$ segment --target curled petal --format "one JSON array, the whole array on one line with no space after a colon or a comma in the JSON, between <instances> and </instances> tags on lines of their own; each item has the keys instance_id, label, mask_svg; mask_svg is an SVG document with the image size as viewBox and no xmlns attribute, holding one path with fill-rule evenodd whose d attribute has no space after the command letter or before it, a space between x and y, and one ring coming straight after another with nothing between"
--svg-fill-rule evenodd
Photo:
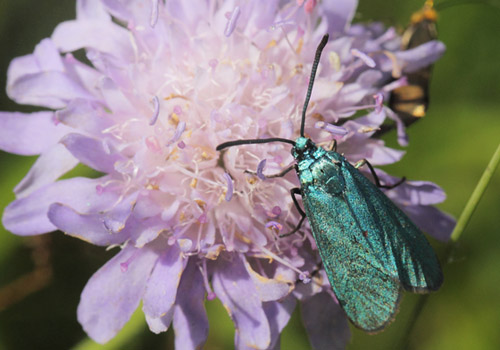
<instances>
[{"instance_id":1,"label":"curled petal","mask_svg":"<svg viewBox=\"0 0 500 350\"><path fill-rule=\"evenodd\" d=\"M8 80L7 85L9 86L13 84L22 77L47 72L64 72L64 66L61 59L60 54L53 42L49 39L43 39L36 47L34 53L32 54L16 58L11 63L8 70Z\"/></svg>"},{"instance_id":2,"label":"curled petal","mask_svg":"<svg viewBox=\"0 0 500 350\"><path fill-rule=\"evenodd\" d=\"M226 37L228 37L232 34L236 27L238 19L240 15L240 7L238 6L237 5L231 13L228 19L224 33Z\"/></svg>"},{"instance_id":3,"label":"curled petal","mask_svg":"<svg viewBox=\"0 0 500 350\"><path fill-rule=\"evenodd\" d=\"M374 60L369 56L365 53L357 49L352 49L351 52L352 55L361 59L368 67L373 68L377 65L376 64Z\"/></svg>"},{"instance_id":4,"label":"curled petal","mask_svg":"<svg viewBox=\"0 0 500 350\"><path fill-rule=\"evenodd\" d=\"M150 25L153 29L154 28L158 20L158 12L159 0L151 0L151 14Z\"/></svg>"},{"instance_id":5,"label":"curled petal","mask_svg":"<svg viewBox=\"0 0 500 350\"><path fill-rule=\"evenodd\" d=\"M257 168L257 177L262 180L266 180L266 178L264 174L263 175L263 171L266 165L267 160L265 159L264 159L260 161Z\"/></svg>"},{"instance_id":6,"label":"curled petal","mask_svg":"<svg viewBox=\"0 0 500 350\"><path fill-rule=\"evenodd\" d=\"M153 105L153 109L154 109L152 117L150 118L149 125L154 125L156 122L158 118L160 110L160 106L159 99L157 96L154 96L152 100Z\"/></svg>"},{"instance_id":7,"label":"curled petal","mask_svg":"<svg viewBox=\"0 0 500 350\"><path fill-rule=\"evenodd\" d=\"M321 129L325 130L335 135L343 136L347 134L348 134L348 132L345 128L341 127L321 121L315 123L315 127Z\"/></svg>"},{"instance_id":8,"label":"curled petal","mask_svg":"<svg viewBox=\"0 0 500 350\"><path fill-rule=\"evenodd\" d=\"M223 175L226 180L227 184L227 191L225 196L225 200L229 202L232 198L233 194L233 181L231 177L228 173L224 173Z\"/></svg>"},{"instance_id":9,"label":"curled petal","mask_svg":"<svg viewBox=\"0 0 500 350\"><path fill-rule=\"evenodd\" d=\"M392 120L396 123L397 131L398 143L402 146L407 146L409 142L409 140L408 136L406 132L406 127L404 123L399 116L390 109L386 107L385 111L386 113L388 118Z\"/></svg>"}]
</instances>

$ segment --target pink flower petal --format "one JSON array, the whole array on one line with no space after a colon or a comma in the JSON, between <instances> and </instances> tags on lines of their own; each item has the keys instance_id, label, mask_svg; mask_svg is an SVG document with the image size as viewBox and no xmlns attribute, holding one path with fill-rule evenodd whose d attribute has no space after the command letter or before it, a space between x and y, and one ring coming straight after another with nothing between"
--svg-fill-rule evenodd
<instances>
[{"instance_id":1,"label":"pink flower petal","mask_svg":"<svg viewBox=\"0 0 500 350\"><path fill-rule=\"evenodd\" d=\"M131 232L124 229L126 223L132 212L137 196L137 192L125 197L118 203L113 203L108 210L99 210L98 212L80 213L71 208L60 203L55 203L51 205L47 214L50 220L57 228L66 233L97 245L108 245L122 243L131 236ZM137 234L140 232L133 232Z\"/></svg>"},{"instance_id":2,"label":"pink flower petal","mask_svg":"<svg viewBox=\"0 0 500 350\"><path fill-rule=\"evenodd\" d=\"M447 242L451 235L456 224L456 220L450 215L441 211L435 207L422 205L416 206L403 206L399 205L408 215L413 222L424 232L443 242Z\"/></svg>"},{"instance_id":3,"label":"pink flower petal","mask_svg":"<svg viewBox=\"0 0 500 350\"><path fill-rule=\"evenodd\" d=\"M244 260L244 264L247 272L251 277L259 297L262 302L266 302L280 300L286 297L293 289L293 281L287 281L280 277L276 278L267 278L261 275L254 271L248 262Z\"/></svg>"},{"instance_id":4,"label":"pink flower petal","mask_svg":"<svg viewBox=\"0 0 500 350\"><path fill-rule=\"evenodd\" d=\"M65 125L54 123L54 112L45 111L43 112L37 112L28 114L16 112L0 112L0 149L7 152L25 155L31 155L40 154L48 150L53 146L66 134L73 130Z\"/></svg>"},{"instance_id":5,"label":"pink flower petal","mask_svg":"<svg viewBox=\"0 0 500 350\"><path fill-rule=\"evenodd\" d=\"M78 134L73 133L68 135L61 141L73 155L82 163L96 170L107 173L110 173L114 171L114 166L116 162L124 160L123 156L121 154L107 148L103 143L103 141Z\"/></svg>"},{"instance_id":6,"label":"pink flower petal","mask_svg":"<svg viewBox=\"0 0 500 350\"><path fill-rule=\"evenodd\" d=\"M7 230L19 235L32 235L45 233L53 231L57 229L50 221L47 215L49 207L52 203L59 202L65 204L82 211L87 208L89 203L100 201L100 203L96 203L96 209L102 206L102 202L112 203L113 199L113 195L96 196L95 191L96 186L102 179L72 178L73 179L62 180L52 184L43 187L35 191L28 196L14 201L5 208L2 219L2 223Z\"/></svg>"},{"instance_id":7,"label":"pink flower petal","mask_svg":"<svg viewBox=\"0 0 500 350\"><path fill-rule=\"evenodd\" d=\"M184 270L187 260L181 252L176 243L168 248L158 260L147 283L146 290L143 299L143 310L145 314L152 318L159 318L169 313L173 316L173 308L176 298L177 291L183 270Z\"/></svg>"},{"instance_id":8,"label":"pink flower petal","mask_svg":"<svg viewBox=\"0 0 500 350\"><path fill-rule=\"evenodd\" d=\"M106 11L103 5L103 1L99 0L84 0L80 1L77 1L77 8L76 10L77 18L83 20L92 19L96 20L97 19L101 21L111 21L111 17Z\"/></svg>"},{"instance_id":9,"label":"pink flower petal","mask_svg":"<svg viewBox=\"0 0 500 350\"><path fill-rule=\"evenodd\" d=\"M105 22L97 20L80 20L76 21L67 21L62 23L57 26L52 35L52 40L62 52L71 52L83 48L90 49L94 49L101 53L104 53L126 62L132 57L134 57L130 40L129 33L125 28L111 22ZM106 32L106 36L101 34Z\"/></svg>"},{"instance_id":10,"label":"pink flower petal","mask_svg":"<svg viewBox=\"0 0 500 350\"><path fill-rule=\"evenodd\" d=\"M414 72L431 64L440 58L444 54L446 47L442 42L436 41L430 41L412 49L398 52L395 54L398 59L404 61L403 68L403 72L410 73Z\"/></svg>"},{"instance_id":11,"label":"pink flower petal","mask_svg":"<svg viewBox=\"0 0 500 350\"><path fill-rule=\"evenodd\" d=\"M197 267L195 259L191 258L182 276L178 290L173 321L173 325L175 332L175 348L179 349L194 350L203 348L208 335L208 320L204 304L205 290L201 273Z\"/></svg>"},{"instance_id":12,"label":"pink flower petal","mask_svg":"<svg viewBox=\"0 0 500 350\"><path fill-rule=\"evenodd\" d=\"M327 33L339 32L343 32L348 29L353 18L357 7L358 1L356 0L325 0L322 4L322 9L324 13L325 18L328 24Z\"/></svg>"},{"instance_id":13,"label":"pink flower petal","mask_svg":"<svg viewBox=\"0 0 500 350\"><path fill-rule=\"evenodd\" d=\"M102 130L106 129L112 125L112 120L106 118L101 107L96 107L97 104L87 100L77 99L71 101L67 107L56 112L56 119L62 124L94 136L102 136Z\"/></svg>"},{"instance_id":14,"label":"pink flower petal","mask_svg":"<svg viewBox=\"0 0 500 350\"><path fill-rule=\"evenodd\" d=\"M55 181L60 177L72 169L78 164L78 160L61 144L57 144L38 158L27 174L13 190L18 198L24 197L36 190Z\"/></svg>"},{"instance_id":15,"label":"pink flower petal","mask_svg":"<svg viewBox=\"0 0 500 350\"><path fill-rule=\"evenodd\" d=\"M270 344L270 330L268 321L265 314L254 283L245 268L244 259L240 254L231 254L224 257L232 256L232 261L228 261L224 259L218 261L217 268L212 280L214 291L229 312L236 328L235 345L237 349L244 348L267 349ZM233 282L238 280L238 284Z\"/></svg>"},{"instance_id":16,"label":"pink flower petal","mask_svg":"<svg viewBox=\"0 0 500 350\"><path fill-rule=\"evenodd\" d=\"M270 325L271 333L271 349L279 345L280 334L289 321L294 309L296 305L296 299L290 296L281 301L263 303L264 310L267 316Z\"/></svg>"},{"instance_id":17,"label":"pink flower petal","mask_svg":"<svg viewBox=\"0 0 500 350\"><path fill-rule=\"evenodd\" d=\"M147 280L156 260L159 255L150 249L139 249L129 246L121 251L92 276L83 290L77 312L79 321L89 336L97 342L102 344L113 338L121 329L130 318L133 312L138 306L145 289ZM121 265L127 261L127 268L124 272Z\"/></svg>"},{"instance_id":18,"label":"pink flower petal","mask_svg":"<svg viewBox=\"0 0 500 350\"><path fill-rule=\"evenodd\" d=\"M350 337L350 332L347 320L343 311L340 307L328 293L323 292L313 296L302 302L301 312L303 321L307 331L312 348L316 350L339 349L345 349Z\"/></svg>"},{"instance_id":19,"label":"pink flower petal","mask_svg":"<svg viewBox=\"0 0 500 350\"><path fill-rule=\"evenodd\" d=\"M52 223L60 230L71 236L78 238L90 243L101 246L106 246L124 243L128 238L129 240L130 233L125 231L113 232L111 230L107 229L103 222L103 215L97 214L82 214L63 204L59 203L53 203L50 207L47 215Z\"/></svg>"},{"instance_id":20,"label":"pink flower petal","mask_svg":"<svg viewBox=\"0 0 500 350\"><path fill-rule=\"evenodd\" d=\"M47 72L37 73L23 76L8 85L7 91L10 98L20 104L26 104L46 107L55 109L64 108L70 100L79 98L84 99L95 100L95 97L91 94L80 84L67 75L60 72L53 71Z\"/></svg>"}]
</instances>

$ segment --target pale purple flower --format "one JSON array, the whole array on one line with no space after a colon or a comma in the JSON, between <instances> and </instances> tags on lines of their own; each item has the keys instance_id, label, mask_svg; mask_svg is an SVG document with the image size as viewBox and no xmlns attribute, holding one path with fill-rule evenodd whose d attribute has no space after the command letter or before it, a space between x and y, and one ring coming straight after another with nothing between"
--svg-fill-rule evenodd
<instances>
[{"instance_id":1,"label":"pale purple flower","mask_svg":"<svg viewBox=\"0 0 500 350\"><path fill-rule=\"evenodd\" d=\"M299 183L294 173L262 182L263 172L274 175L293 162L289 145L279 143L231 148L221 153L214 151L217 145L227 140L270 137L296 138L314 52L321 37L328 32L331 39L324 51L308 113L305 133L322 146L336 138L339 150L354 162L366 157L374 166L398 162L404 153L384 146L384 142L371 137L387 116L397 119L381 101L392 81L439 58L445 49L441 42L432 42L406 52L399 52L400 39L392 28L386 29L380 24L350 25L358 2L352 0L297 1L198 1L194 7L191 2L178 0L158 1L78 0L77 19L59 24L51 37L40 41L33 54L14 59L8 71L8 94L15 102L43 107L48 110L29 114L0 112L0 149L23 155L40 155L32 168L15 189L17 198L3 213L3 225L14 234L29 236L59 230L97 245L119 247L117 255L94 274L83 291L77 318L91 338L103 344L115 336L141 302L150 330L159 333L174 325L177 349L202 348L209 330L203 299L220 298L236 326L236 349L260 349L279 348L279 337L298 301L303 304L302 315L314 349L341 348L346 344L350 331L323 272L311 275L318 267L319 258L306 224L304 236L277 237L297 223L299 217L288 191ZM454 221L430 205L443 201L445 195L434 183L408 182L387 193L424 229L440 239L447 239ZM57 180L80 162L103 174L98 178L73 178ZM79 61L70 53L83 48L92 66ZM397 180L380 171L381 180L389 183ZM328 311L328 318L317 317ZM439 223L438 230L429 220Z\"/></svg>"}]
</instances>

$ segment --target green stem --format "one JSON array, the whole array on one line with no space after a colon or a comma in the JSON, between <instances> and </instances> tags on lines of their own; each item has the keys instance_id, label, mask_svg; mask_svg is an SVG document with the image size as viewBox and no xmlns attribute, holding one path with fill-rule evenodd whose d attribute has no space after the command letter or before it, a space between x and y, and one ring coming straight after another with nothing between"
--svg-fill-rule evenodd
<instances>
[{"instance_id":1,"label":"green stem","mask_svg":"<svg viewBox=\"0 0 500 350\"><path fill-rule=\"evenodd\" d=\"M495 170L500 162L500 143L495 152L467 203L459 218L450 238L451 244L448 245L445 255L445 261L448 261L454 245L458 240L463 232L487 187ZM419 299L414 309L407 328L407 331L401 341L398 348L404 349L408 349L410 346L411 335L414 327L428 299L428 295L422 295Z\"/></svg>"},{"instance_id":2,"label":"green stem","mask_svg":"<svg viewBox=\"0 0 500 350\"><path fill-rule=\"evenodd\" d=\"M456 243L463 232L487 187L495 170L498 165L500 161L500 143L484 172L469 200L461 214L459 219L453 231L450 239L452 243Z\"/></svg>"}]
</instances>

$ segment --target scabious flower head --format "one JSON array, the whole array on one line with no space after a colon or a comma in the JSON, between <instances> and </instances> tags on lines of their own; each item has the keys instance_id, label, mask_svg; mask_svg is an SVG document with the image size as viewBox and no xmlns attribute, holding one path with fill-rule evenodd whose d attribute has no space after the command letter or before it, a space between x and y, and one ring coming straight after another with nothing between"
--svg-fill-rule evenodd
<instances>
[{"instance_id":1,"label":"scabious flower head","mask_svg":"<svg viewBox=\"0 0 500 350\"><path fill-rule=\"evenodd\" d=\"M289 145L279 143L234 147L218 153L215 146L228 140L270 137L297 138L301 112L315 48L325 32L331 34L320 64L306 122L306 134L322 146L336 138L339 150L354 162L366 157L374 166L397 162L404 153L386 147L382 141L371 137L387 116L401 123L383 101L392 88L405 83L401 77L438 59L445 49L441 43L433 41L406 52L399 51L400 39L393 29L374 23L366 25L350 24L357 4L356 0L294 1L166 1L78 0L76 19L59 24L51 37L40 41L33 54L14 59L8 71L8 94L15 102L45 107L44 111L29 114L2 112L0 116L0 148L9 152L40 157L15 189L17 199L4 210L3 225L15 234L28 236L59 230L96 245L119 248L117 254L91 277L82 294L77 317L90 337L102 343L112 339L142 301L145 317L152 332L163 332L173 323L177 349L202 348L209 328L203 300L219 298L230 314L236 329L236 349L266 349L279 347L279 337L298 301L304 304L302 315L314 349L344 345L349 336L347 323L324 274L318 271L319 258L307 226L304 234L277 238L294 227L300 217L288 192L299 183L293 171L280 178L265 178L293 163ZM444 194L435 184L410 181L386 193L423 228L440 239L446 239L454 222L431 205L444 200ZM100 177L58 179L80 162L101 173ZM87 62L76 59L72 52L85 48ZM378 171L382 181L396 181L387 174ZM399 128L399 140L406 143L403 126ZM328 318L317 317L327 312Z\"/></svg>"}]
</instances>

